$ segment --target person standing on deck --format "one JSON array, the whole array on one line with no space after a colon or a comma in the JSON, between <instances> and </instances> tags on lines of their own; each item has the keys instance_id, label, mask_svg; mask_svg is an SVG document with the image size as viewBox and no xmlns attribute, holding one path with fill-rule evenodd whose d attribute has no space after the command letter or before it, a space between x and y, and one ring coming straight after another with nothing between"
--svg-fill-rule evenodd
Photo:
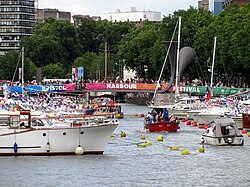
<instances>
[{"instance_id":1,"label":"person standing on deck","mask_svg":"<svg viewBox=\"0 0 250 187\"><path fill-rule=\"evenodd\" d=\"M168 121L169 117L169 113L167 108L164 108L163 113L163 119L166 121Z\"/></svg>"}]
</instances>

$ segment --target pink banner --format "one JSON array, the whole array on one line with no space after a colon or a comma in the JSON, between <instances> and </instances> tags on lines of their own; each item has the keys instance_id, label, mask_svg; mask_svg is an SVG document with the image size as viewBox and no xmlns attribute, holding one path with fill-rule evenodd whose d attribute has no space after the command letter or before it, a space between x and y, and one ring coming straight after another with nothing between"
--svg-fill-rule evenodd
<instances>
[{"instance_id":1,"label":"pink banner","mask_svg":"<svg viewBox=\"0 0 250 187\"><path fill-rule=\"evenodd\" d=\"M156 86L156 84L152 84L136 83L96 83L90 84L92 83L87 83L86 86L86 90L155 90Z\"/></svg>"},{"instance_id":2,"label":"pink banner","mask_svg":"<svg viewBox=\"0 0 250 187\"><path fill-rule=\"evenodd\" d=\"M66 84L64 85L66 90L67 91L74 91L75 89L75 84Z\"/></svg>"}]
</instances>

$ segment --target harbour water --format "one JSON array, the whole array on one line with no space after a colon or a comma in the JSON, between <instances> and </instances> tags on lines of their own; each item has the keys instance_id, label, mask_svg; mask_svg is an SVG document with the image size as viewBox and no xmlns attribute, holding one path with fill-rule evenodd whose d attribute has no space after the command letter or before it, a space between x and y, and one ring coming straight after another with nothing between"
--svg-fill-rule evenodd
<instances>
[{"instance_id":1,"label":"harbour water","mask_svg":"<svg viewBox=\"0 0 250 187\"><path fill-rule=\"evenodd\" d=\"M31 156L9 157L0 157L0 186L8 187L17 186L95 186L151 186L162 186L166 187L179 186L223 186L227 187L250 186L250 138L245 135L245 145L237 147L221 147L205 145L205 153L199 153L200 141L203 130L196 127L188 126L183 123L180 126L180 132L174 133L149 133L141 132L143 121L140 114L146 114L149 109L145 106L141 106L125 104L122 107L125 117L120 120L121 123L114 133L115 140L110 140L103 155L63 156ZM145 148L139 148L136 144L145 140L140 139L140 135L146 135L146 141L151 141L152 145ZM180 151L172 151L168 148L172 146L180 146ZM181 154L183 149L189 150L190 154L185 156ZM164 138L163 142L157 142L158 135L162 135ZM120 137L120 131L126 132L127 137ZM137 118L134 114L139 114Z\"/></svg>"}]
</instances>

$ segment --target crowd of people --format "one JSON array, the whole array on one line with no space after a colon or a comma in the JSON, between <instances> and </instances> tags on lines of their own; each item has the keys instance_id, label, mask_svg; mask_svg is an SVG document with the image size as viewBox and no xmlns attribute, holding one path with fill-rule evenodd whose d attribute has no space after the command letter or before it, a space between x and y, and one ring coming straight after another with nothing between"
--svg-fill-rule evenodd
<instances>
[{"instance_id":1,"label":"crowd of people","mask_svg":"<svg viewBox=\"0 0 250 187\"><path fill-rule=\"evenodd\" d=\"M164 108L162 112L161 110L159 113L155 110L150 111L145 118L146 123L149 124L161 122L175 122L177 121L177 117L172 115L171 112L170 114L167 108Z\"/></svg>"}]
</instances>

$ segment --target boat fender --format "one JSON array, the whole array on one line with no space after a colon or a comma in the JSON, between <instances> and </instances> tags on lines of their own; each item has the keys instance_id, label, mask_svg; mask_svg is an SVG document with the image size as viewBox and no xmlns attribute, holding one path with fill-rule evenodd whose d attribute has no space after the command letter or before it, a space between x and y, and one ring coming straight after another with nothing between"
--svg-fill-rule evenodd
<instances>
[{"instance_id":1,"label":"boat fender","mask_svg":"<svg viewBox=\"0 0 250 187\"><path fill-rule=\"evenodd\" d=\"M78 155L82 155L84 151L82 147L79 145L75 150L75 154Z\"/></svg>"},{"instance_id":2,"label":"boat fender","mask_svg":"<svg viewBox=\"0 0 250 187\"><path fill-rule=\"evenodd\" d=\"M46 151L49 152L50 152L50 144L51 143L47 142L46 147Z\"/></svg>"},{"instance_id":3,"label":"boat fender","mask_svg":"<svg viewBox=\"0 0 250 187\"><path fill-rule=\"evenodd\" d=\"M202 136L201 141L202 144L206 142L205 141L203 137Z\"/></svg>"},{"instance_id":4,"label":"boat fender","mask_svg":"<svg viewBox=\"0 0 250 187\"><path fill-rule=\"evenodd\" d=\"M14 152L17 153L18 149L17 143L15 141L14 146Z\"/></svg>"},{"instance_id":5,"label":"boat fender","mask_svg":"<svg viewBox=\"0 0 250 187\"><path fill-rule=\"evenodd\" d=\"M228 138L228 145L232 145L232 138Z\"/></svg>"}]
</instances>

